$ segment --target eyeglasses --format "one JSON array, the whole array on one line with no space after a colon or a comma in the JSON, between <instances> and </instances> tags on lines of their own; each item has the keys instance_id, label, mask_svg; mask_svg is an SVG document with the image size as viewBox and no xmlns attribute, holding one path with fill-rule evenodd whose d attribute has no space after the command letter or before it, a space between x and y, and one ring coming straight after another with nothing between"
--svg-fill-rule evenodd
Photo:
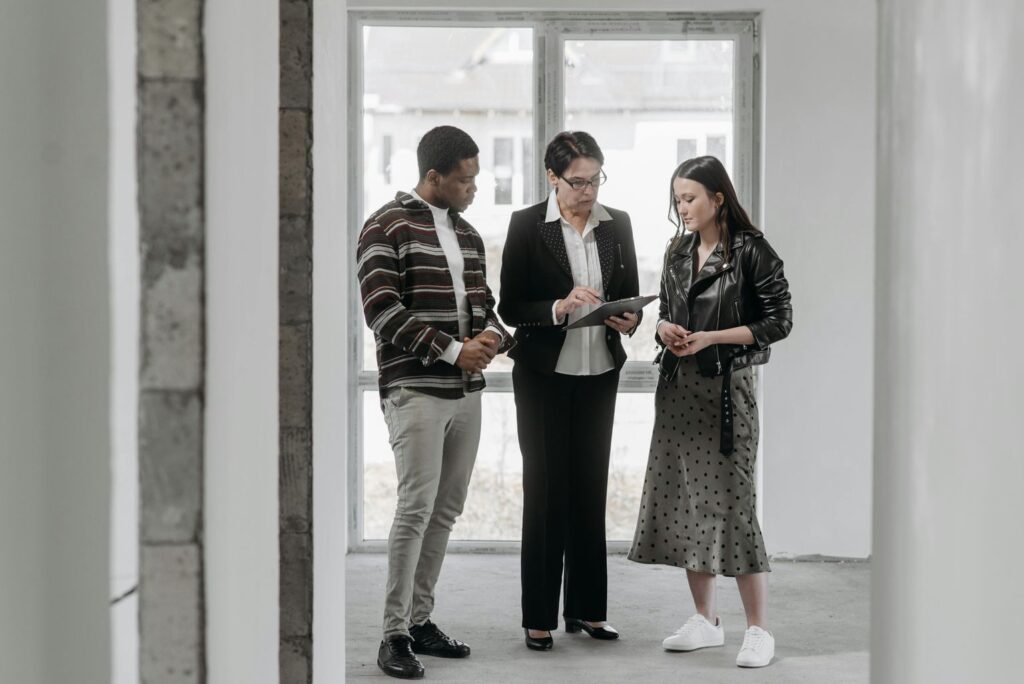
<instances>
[{"instance_id":1,"label":"eyeglasses","mask_svg":"<svg viewBox=\"0 0 1024 684\"><path fill-rule=\"evenodd\" d=\"M588 180L575 178L571 179L567 179L562 176L558 176L569 185L573 190L578 191L583 190L589 186L595 188L607 182L607 177L603 170L598 175Z\"/></svg>"}]
</instances>

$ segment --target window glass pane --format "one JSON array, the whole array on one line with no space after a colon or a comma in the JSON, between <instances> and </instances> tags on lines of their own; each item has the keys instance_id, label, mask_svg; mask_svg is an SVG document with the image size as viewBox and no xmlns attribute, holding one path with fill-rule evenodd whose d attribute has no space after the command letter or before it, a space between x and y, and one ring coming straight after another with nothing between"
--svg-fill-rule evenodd
<instances>
[{"instance_id":1,"label":"window glass pane","mask_svg":"<svg viewBox=\"0 0 1024 684\"><path fill-rule=\"evenodd\" d=\"M513 139L505 137L494 138L494 161L495 189L494 204L499 205L509 205L512 201L513 157Z\"/></svg>"},{"instance_id":2,"label":"window glass pane","mask_svg":"<svg viewBox=\"0 0 1024 684\"><path fill-rule=\"evenodd\" d=\"M498 540L520 540L522 513L522 461L518 442L513 394L503 392L484 392L482 399L482 417L480 446L464 511L455 525L451 539ZM365 391L364 399L364 538L386 540L395 511L397 480L394 461L377 391Z\"/></svg>"},{"instance_id":3,"label":"window glass pane","mask_svg":"<svg viewBox=\"0 0 1024 684\"><path fill-rule=\"evenodd\" d=\"M536 170L511 158L515 149L527 150L533 143L533 31L526 28L370 26L364 28L363 156L362 191L362 218L394 198L397 191L411 191L419 178L415 149L422 134L436 125L456 125L471 135L481 150L477 197L464 216L481 234L486 245L488 283L497 297L501 253L510 213L531 202ZM376 369L373 335L363 324L363 369ZM502 356L491 366L491 370L509 370L511 365Z\"/></svg>"},{"instance_id":4,"label":"window glass pane","mask_svg":"<svg viewBox=\"0 0 1024 684\"><path fill-rule=\"evenodd\" d=\"M519 541L521 534L522 508L522 459L518 444L514 398L508 392L485 392L482 398L481 442L465 508L453 530L452 539ZM608 540L632 540L646 468L648 446L653 425L653 393L625 393L618 396L611 451L606 522ZM386 540L395 510L397 481L394 461L377 391L365 391L363 435L364 465L364 538L370 540Z\"/></svg>"},{"instance_id":5,"label":"window glass pane","mask_svg":"<svg viewBox=\"0 0 1024 684\"><path fill-rule=\"evenodd\" d=\"M677 162L681 163L696 156L697 145L697 141L691 138L677 139Z\"/></svg>"},{"instance_id":6,"label":"window glass pane","mask_svg":"<svg viewBox=\"0 0 1024 684\"><path fill-rule=\"evenodd\" d=\"M601 187L599 201L630 213L637 248L641 294L657 294L665 245L676 229L668 220L670 174L682 159L715 150L731 174L733 160L725 155L733 136L734 42L727 40L569 40L565 41L566 128L592 133L604 152L608 182ZM656 353L653 337L657 308L648 307L641 329L632 337L623 339L631 360L650 361ZM698 140L706 149L697 149Z\"/></svg>"},{"instance_id":7,"label":"window glass pane","mask_svg":"<svg viewBox=\"0 0 1024 684\"><path fill-rule=\"evenodd\" d=\"M524 179L530 178L534 178L533 174L541 171L534 168L534 146L532 138L523 138L521 146L520 177ZM533 199L536 192L531 183L523 183L520 188L521 194L521 205L526 206L540 200L540 198Z\"/></svg>"},{"instance_id":8,"label":"window glass pane","mask_svg":"<svg viewBox=\"0 0 1024 684\"><path fill-rule=\"evenodd\" d=\"M727 143L726 136L722 135L709 135L707 138L707 145L706 154L713 156L721 160L725 159L727 155L726 151Z\"/></svg>"}]
</instances>

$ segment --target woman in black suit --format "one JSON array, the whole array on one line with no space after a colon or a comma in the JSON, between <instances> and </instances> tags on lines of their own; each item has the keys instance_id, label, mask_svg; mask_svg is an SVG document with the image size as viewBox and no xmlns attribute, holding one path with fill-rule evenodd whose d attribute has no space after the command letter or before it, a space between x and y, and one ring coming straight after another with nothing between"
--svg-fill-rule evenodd
<instances>
[{"instance_id":1,"label":"woman in black suit","mask_svg":"<svg viewBox=\"0 0 1024 684\"><path fill-rule=\"evenodd\" d=\"M641 317L631 314L606 319L604 325L568 330L564 328L590 311L598 303L638 295L638 276L634 243L628 214L597 203L598 188L605 180L603 154L594 139L585 132L561 132L548 144L544 162L552 191L545 201L512 214L503 254L498 312L506 323L516 327L516 347L510 352L520 448L524 459L524 503L521 564L523 622L527 646L538 651L552 648L551 631L557 628L559 597L564 578L564 615L567 632L584 631L598 639L617 639L618 633L606 622L607 588L605 510L610 447L619 372L627 358L619 336L634 333Z\"/></svg>"}]
</instances>

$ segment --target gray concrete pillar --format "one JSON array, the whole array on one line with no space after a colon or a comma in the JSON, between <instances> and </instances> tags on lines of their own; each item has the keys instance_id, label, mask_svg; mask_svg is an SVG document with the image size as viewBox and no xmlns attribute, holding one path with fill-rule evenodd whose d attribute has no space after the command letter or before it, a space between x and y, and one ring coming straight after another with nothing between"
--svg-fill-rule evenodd
<instances>
[{"instance_id":1,"label":"gray concrete pillar","mask_svg":"<svg viewBox=\"0 0 1024 684\"><path fill-rule=\"evenodd\" d=\"M203 122L202 0L138 0L138 187L141 285L140 300L139 464L140 480L140 680L145 684L202 684L205 680L205 625L203 583L203 515L202 506L204 381L204 270Z\"/></svg>"},{"instance_id":2,"label":"gray concrete pillar","mask_svg":"<svg viewBox=\"0 0 1024 684\"><path fill-rule=\"evenodd\" d=\"M313 558L312 519L313 464L312 385L313 380L312 315L312 138L312 9L309 0L279 0L279 78L279 410L280 432L279 436L280 676L281 684L309 684L312 679Z\"/></svg>"},{"instance_id":3,"label":"gray concrete pillar","mask_svg":"<svg viewBox=\"0 0 1024 684\"><path fill-rule=\"evenodd\" d=\"M1024 627L1024 585L1020 578L1024 549L1020 522L1024 513L1024 445L1020 428L1024 361L1015 346L1024 334L1024 288L1021 277L1024 234L1018 202L1024 192L1021 69L1024 64L1024 5L1014 0L883 0L880 5L880 97L878 181L875 488L872 623L872 681L881 684L924 684L1019 681L1015 656Z\"/></svg>"}]
</instances>

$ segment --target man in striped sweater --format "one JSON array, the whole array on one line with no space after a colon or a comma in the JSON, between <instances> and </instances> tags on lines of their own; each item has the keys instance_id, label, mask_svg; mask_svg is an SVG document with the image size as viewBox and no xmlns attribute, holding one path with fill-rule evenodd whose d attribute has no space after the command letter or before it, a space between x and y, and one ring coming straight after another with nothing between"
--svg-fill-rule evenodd
<instances>
[{"instance_id":1,"label":"man in striped sweater","mask_svg":"<svg viewBox=\"0 0 1024 684\"><path fill-rule=\"evenodd\" d=\"M398 678L421 678L425 670L415 654L459 658L469 656L469 646L449 637L430 621L436 585L451 529L464 504L480 438L482 372L497 353L505 352L515 343L494 314L494 299L486 283L484 246L480 235L459 215L474 201L479 149L469 135L454 126L440 126L425 133L417 149L420 179L413 193L401 193L366 219L357 245L357 266L365 318L375 337L381 402L398 473L398 503L388 542L388 570L382 640L377 663L384 672Z\"/></svg>"}]
</instances>

